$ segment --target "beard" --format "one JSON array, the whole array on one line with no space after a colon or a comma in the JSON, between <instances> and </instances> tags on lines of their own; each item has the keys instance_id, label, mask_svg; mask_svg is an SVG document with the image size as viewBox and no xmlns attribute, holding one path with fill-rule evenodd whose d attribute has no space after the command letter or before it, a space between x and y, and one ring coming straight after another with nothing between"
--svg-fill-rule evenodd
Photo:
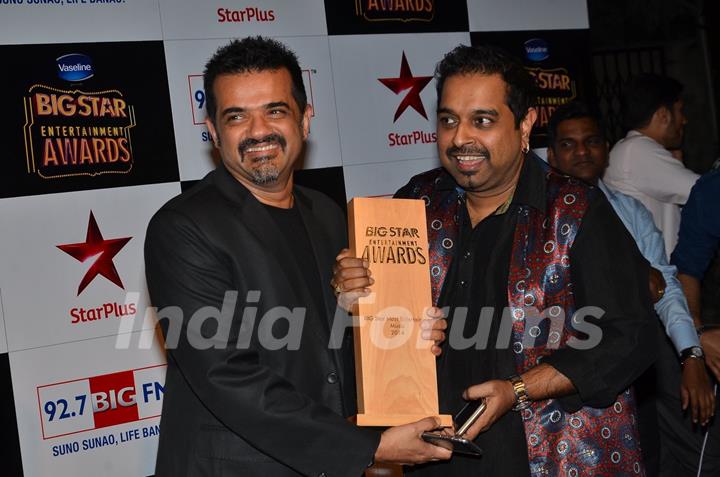
<instances>
[{"instance_id":1,"label":"beard","mask_svg":"<svg viewBox=\"0 0 720 477\"><path fill-rule=\"evenodd\" d=\"M252 170L252 182L257 185L265 185L279 180L280 172L276 165L271 162L271 159L264 157L259 159L258 158L259 165Z\"/></svg>"},{"instance_id":2,"label":"beard","mask_svg":"<svg viewBox=\"0 0 720 477\"><path fill-rule=\"evenodd\" d=\"M267 156L261 156L256 158L252 159L252 166L251 179L255 185L265 185L277 181L280 175L280 171L276 165L272 162L273 157ZM283 153L285 152L287 141L282 135L274 133L259 139L249 138L242 141L237 147L241 157L241 162L245 162L246 159L245 154L247 149L262 144L275 144L279 146Z\"/></svg>"}]
</instances>

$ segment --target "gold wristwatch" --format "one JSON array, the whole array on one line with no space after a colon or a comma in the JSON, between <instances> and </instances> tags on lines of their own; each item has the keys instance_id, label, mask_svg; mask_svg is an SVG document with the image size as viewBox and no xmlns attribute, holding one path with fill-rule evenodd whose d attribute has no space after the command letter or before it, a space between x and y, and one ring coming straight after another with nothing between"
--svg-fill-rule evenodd
<instances>
[{"instance_id":1,"label":"gold wristwatch","mask_svg":"<svg viewBox=\"0 0 720 477\"><path fill-rule=\"evenodd\" d=\"M527 393L526 390L525 384L520 376L514 375L507 379L512 383L514 393L516 398L516 402L512 408L513 411L519 411L525 409L530 406L531 402Z\"/></svg>"}]
</instances>

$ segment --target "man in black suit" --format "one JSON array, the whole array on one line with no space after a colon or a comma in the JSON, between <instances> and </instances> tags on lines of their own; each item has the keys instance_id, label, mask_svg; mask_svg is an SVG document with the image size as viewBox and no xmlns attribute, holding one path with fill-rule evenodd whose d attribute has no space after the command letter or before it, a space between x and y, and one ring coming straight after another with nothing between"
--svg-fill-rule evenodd
<instances>
[{"instance_id":1,"label":"man in black suit","mask_svg":"<svg viewBox=\"0 0 720 477\"><path fill-rule=\"evenodd\" d=\"M158 308L169 354L156 474L160 476L359 476L371 462L414 463L450 458L450 451L422 442L420 434L439 425L433 417L380 433L355 427L345 419L355 413L355 396L350 334L331 343L336 303L330 284L334 254L346 244L344 215L325 195L293 184L293 168L308 135L312 110L307 102L297 57L277 41L257 37L234 41L219 50L206 66L204 77L208 117L206 123L223 163L191 189L170 201L151 219L145 245L147 281L154 307Z\"/></svg>"}]
</instances>

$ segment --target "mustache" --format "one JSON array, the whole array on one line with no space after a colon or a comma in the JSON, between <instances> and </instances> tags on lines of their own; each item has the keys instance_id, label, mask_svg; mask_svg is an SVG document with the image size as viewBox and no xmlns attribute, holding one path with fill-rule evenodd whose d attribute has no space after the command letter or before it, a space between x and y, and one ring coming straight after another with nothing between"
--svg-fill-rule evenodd
<instances>
[{"instance_id":1,"label":"mustache","mask_svg":"<svg viewBox=\"0 0 720 477\"><path fill-rule=\"evenodd\" d=\"M464 155L481 156L486 159L490 159L491 155L489 150L482 146L475 147L471 147L463 146L464 147L451 146L446 149L446 155L450 157L451 156Z\"/></svg>"},{"instance_id":2,"label":"mustache","mask_svg":"<svg viewBox=\"0 0 720 477\"><path fill-rule=\"evenodd\" d=\"M242 141L238 145L238 150L243 157L247 149L258 145L264 143L275 143L279 145L284 152L287 143L286 139L281 135L276 133L272 133L259 139L252 138L248 138Z\"/></svg>"}]
</instances>

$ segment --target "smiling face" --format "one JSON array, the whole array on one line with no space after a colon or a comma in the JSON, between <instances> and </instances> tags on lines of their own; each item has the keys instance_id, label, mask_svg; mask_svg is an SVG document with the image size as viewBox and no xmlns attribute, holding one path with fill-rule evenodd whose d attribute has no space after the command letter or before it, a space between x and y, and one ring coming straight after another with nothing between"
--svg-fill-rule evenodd
<instances>
[{"instance_id":1,"label":"smiling face","mask_svg":"<svg viewBox=\"0 0 720 477\"><path fill-rule=\"evenodd\" d=\"M557 125L554 143L548 149L548 162L554 167L567 174L595 184L603 174L608 165L608 145L596 121L589 117L582 117L563 120Z\"/></svg>"},{"instance_id":2,"label":"smiling face","mask_svg":"<svg viewBox=\"0 0 720 477\"><path fill-rule=\"evenodd\" d=\"M443 166L468 193L486 197L502 193L515 185L523 162L522 148L529 144L529 135L536 116L535 110L531 108L521 123L519 128L515 128L515 119L506 102L507 85L499 74L486 75L477 73L452 75L444 83L438 109L438 143L439 155Z\"/></svg>"},{"instance_id":3,"label":"smiling face","mask_svg":"<svg viewBox=\"0 0 720 477\"><path fill-rule=\"evenodd\" d=\"M220 153L223 163L234 177L250 189L272 192L281 190L287 186L292 174L293 166L302 152L303 143L309 131L311 107L301 112L292 95L292 84L290 75L285 68L275 70L267 70L217 76L213 86L217 104L217 113L214 121L206 120L206 124Z\"/></svg>"}]
</instances>

